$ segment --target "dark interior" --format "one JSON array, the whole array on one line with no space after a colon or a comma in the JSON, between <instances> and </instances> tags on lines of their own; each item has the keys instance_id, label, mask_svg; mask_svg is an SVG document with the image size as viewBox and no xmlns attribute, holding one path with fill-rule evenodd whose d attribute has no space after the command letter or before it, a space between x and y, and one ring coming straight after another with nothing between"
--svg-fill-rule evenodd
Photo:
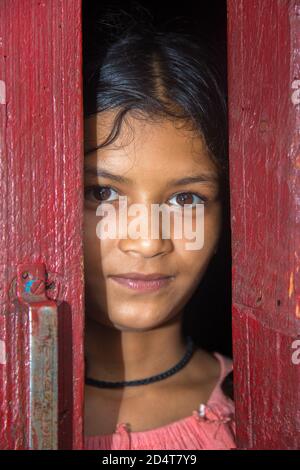
<instances>
[{"instance_id":1,"label":"dark interior","mask_svg":"<svg viewBox=\"0 0 300 470\"><path fill-rule=\"evenodd\" d=\"M158 29L166 31L187 31L200 36L204 41L208 41L214 45L218 52L224 74L224 78L226 82L227 50L227 24L226 1L220 0L187 1L178 3L167 1L103 1L93 2L85 0L82 5L83 11L83 51L84 59L93 53L93 44L106 44L100 22L107 11L122 12L123 17L127 16L129 22L132 21L132 15L139 21L151 21ZM231 318L231 252L229 190L226 194L224 214L223 232L218 251L216 256L214 256L197 291L187 305L183 326L184 332L191 335L199 346L209 351L218 351L232 357Z\"/></svg>"}]
</instances>

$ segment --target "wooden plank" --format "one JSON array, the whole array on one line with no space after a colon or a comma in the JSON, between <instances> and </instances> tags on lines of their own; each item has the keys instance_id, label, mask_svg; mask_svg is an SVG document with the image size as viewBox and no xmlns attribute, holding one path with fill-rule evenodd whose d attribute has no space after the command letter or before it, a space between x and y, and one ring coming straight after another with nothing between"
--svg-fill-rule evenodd
<instances>
[{"instance_id":1,"label":"wooden plank","mask_svg":"<svg viewBox=\"0 0 300 470\"><path fill-rule=\"evenodd\" d=\"M28 360L27 335L28 329L28 312L20 307L16 299L15 282L19 263L45 262L49 282L53 288L47 291L49 297L57 300L59 337L59 448L82 449L83 362L83 304L82 195L83 141L82 109L81 4L80 0L49 0L45 1L29 0L1 0L0 7L0 169L1 192L0 213L1 225L0 248L0 274L1 278L0 301L0 332L1 350L0 377L0 449L28 449L28 409L29 383L25 365Z\"/></svg>"},{"instance_id":2,"label":"wooden plank","mask_svg":"<svg viewBox=\"0 0 300 470\"><path fill-rule=\"evenodd\" d=\"M233 261L233 348L235 375L235 393L238 447L253 449L300 449L300 364L295 362L295 341L300 335L299 278L300 217L299 206L299 181L300 159L299 155L300 109L300 41L300 0L228 0L228 44L230 163L232 245Z\"/></svg>"}]
</instances>

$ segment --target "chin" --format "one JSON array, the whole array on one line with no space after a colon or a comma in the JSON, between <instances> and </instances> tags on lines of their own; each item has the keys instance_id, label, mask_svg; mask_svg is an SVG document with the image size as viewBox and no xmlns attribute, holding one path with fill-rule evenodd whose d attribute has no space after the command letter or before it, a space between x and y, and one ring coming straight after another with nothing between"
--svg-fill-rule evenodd
<instances>
[{"instance_id":1,"label":"chin","mask_svg":"<svg viewBox=\"0 0 300 470\"><path fill-rule=\"evenodd\" d=\"M113 328L114 328L120 331L129 332L140 332L147 331L151 330L151 327L139 328L128 326L126 326L118 324L113 324Z\"/></svg>"},{"instance_id":2,"label":"chin","mask_svg":"<svg viewBox=\"0 0 300 470\"><path fill-rule=\"evenodd\" d=\"M116 316L119 318L113 316L109 317L109 321L112 327L117 329L121 331L133 331L131 332L147 331L152 329L156 327L162 323L164 323L164 319L159 319L154 317L148 316L143 316L142 318L140 314L138 315L129 316L127 315L120 318L120 315Z\"/></svg>"}]
</instances>

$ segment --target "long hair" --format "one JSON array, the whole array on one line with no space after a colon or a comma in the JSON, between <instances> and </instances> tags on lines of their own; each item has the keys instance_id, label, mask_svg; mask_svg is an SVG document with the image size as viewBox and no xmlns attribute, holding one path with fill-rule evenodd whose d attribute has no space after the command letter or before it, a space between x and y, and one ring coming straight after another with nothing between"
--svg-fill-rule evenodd
<instances>
[{"instance_id":1,"label":"long hair","mask_svg":"<svg viewBox=\"0 0 300 470\"><path fill-rule=\"evenodd\" d=\"M225 176L227 168L227 100L222 72L218 66L216 50L211 46L188 33L162 32L146 28L138 31L126 30L116 39L108 44L98 44L84 62L84 111L85 117L95 113L113 109L117 111L112 129L107 139L99 144L98 148L112 143L119 133L125 115L130 111L144 115L151 119L162 117L182 121L201 134L211 157L215 162L220 173Z\"/></svg>"}]
</instances>

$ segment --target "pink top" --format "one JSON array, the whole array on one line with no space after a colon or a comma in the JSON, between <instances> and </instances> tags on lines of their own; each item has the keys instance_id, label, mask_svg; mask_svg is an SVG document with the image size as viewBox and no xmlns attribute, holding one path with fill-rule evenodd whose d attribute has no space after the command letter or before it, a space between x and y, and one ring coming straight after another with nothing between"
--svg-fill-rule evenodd
<instances>
[{"instance_id":1,"label":"pink top","mask_svg":"<svg viewBox=\"0 0 300 470\"><path fill-rule=\"evenodd\" d=\"M213 354L220 362L221 370L219 379L206 404L200 403L198 410L193 410L189 416L163 426L144 431L131 432L126 423L117 423L114 433L95 436L85 436L85 449L110 450L202 450L228 450L236 448L235 437L234 402L228 397L224 393L221 388L221 384L224 378L233 368L233 363L230 358L214 351Z\"/></svg>"}]
</instances>

